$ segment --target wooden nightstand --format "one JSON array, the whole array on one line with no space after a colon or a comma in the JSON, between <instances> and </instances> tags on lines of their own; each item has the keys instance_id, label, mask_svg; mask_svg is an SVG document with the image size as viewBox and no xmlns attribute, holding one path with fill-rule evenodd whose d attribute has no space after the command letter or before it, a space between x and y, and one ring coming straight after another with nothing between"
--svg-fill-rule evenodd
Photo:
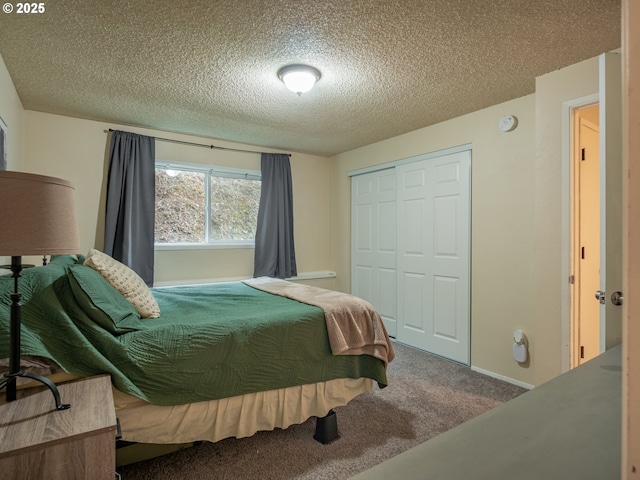
<instances>
[{"instance_id":1,"label":"wooden nightstand","mask_svg":"<svg viewBox=\"0 0 640 480\"><path fill-rule=\"evenodd\" d=\"M115 479L115 448L116 420L110 378L107 374L58 385L58 389L63 403L72 404L69 410L56 410L51 391L39 387L19 390L17 401L6 403L3 390L0 402L0 477L15 480L108 480Z\"/></svg>"}]
</instances>

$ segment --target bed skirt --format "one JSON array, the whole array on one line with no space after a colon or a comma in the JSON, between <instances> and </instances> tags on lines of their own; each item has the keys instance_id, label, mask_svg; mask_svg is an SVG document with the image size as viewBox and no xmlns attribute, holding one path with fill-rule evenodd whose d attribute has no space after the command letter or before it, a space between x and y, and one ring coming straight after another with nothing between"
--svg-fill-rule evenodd
<instances>
[{"instance_id":1,"label":"bed skirt","mask_svg":"<svg viewBox=\"0 0 640 480\"><path fill-rule=\"evenodd\" d=\"M162 444L173 444L206 441L214 442L231 437L241 438L250 436L259 431L266 431L302 423L312 416L323 417L333 408L345 405L356 396L372 390L373 380L366 378L355 379L343 378L319 383L285 388L215 400L172 406L160 406L152 405L138 398L113 389L116 412L122 431L122 440L130 442Z\"/></svg>"},{"instance_id":2,"label":"bed skirt","mask_svg":"<svg viewBox=\"0 0 640 480\"><path fill-rule=\"evenodd\" d=\"M185 444L200 441L214 442L231 437L241 438L250 436L259 431L267 431L302 423L311 417L324 417L331 409L345 405L358 395L373 390L373 381L368 378L341 378L328 381L242 395L220 399L173 406L157 406L112 387L115 410L122 432L121 441L154 444ZM56 384L76 380L81 377L62 372L45 375ZM38 382L25 378L25 383L19 382L18 388L29 388L42 385Z\"/></svg>"}]
</instances>

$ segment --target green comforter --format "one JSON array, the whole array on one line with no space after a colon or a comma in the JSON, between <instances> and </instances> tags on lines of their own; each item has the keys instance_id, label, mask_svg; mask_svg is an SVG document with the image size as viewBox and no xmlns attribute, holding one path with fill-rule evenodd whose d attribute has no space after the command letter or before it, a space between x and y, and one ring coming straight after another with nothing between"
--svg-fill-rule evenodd
<instances>
[{"instance_id":1,"label":"green comforter","mask_svg":"<svg viewBox=\"0 0 640 480\"><path fill-rule=\"evenodd\" d=\"M49 266L25 269L18 285L22 296L22 354L49 357L69 373L85 376L108 373L117 389L158 405L172 405L227 397L254 392L347 377L353 378L368 377L385 386L387 382L383 362L370 356L331 355L323 312L319 308L263 292L241 283L237 283L152 289L162 312L160 318L135 320L135 330L120 334L108 331L86 314L71 289L69 269L74 262L70 257L58 257ZM13 289L13 278L0 276L0 358L8 358L10 293Z\"/></svg>"}]
</instances>

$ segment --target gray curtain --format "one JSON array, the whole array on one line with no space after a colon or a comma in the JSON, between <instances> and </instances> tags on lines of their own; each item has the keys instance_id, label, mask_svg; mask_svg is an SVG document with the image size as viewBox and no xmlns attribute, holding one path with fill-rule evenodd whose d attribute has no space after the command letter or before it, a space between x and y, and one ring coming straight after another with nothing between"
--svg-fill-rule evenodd
<instances>
[{"instance_id":1,"label":"gray curtain","mask_svg":"<svg viewBox=\"0 0 640 480\"><path fill-rule=\"evenodd\" d=\"M104 252L133 269L150 287L153 283L154 259L155 182L155 138L121 131L114 131L111 135L107 189L104 246Z\"/></svg>"},{"instance_id":2,"label":"gray curtain","mask_svg":"<svg viewBox=\"0 0 640 480\"><path fill-rule=\"evenodd\" d=\"M287 278L297 275L293 229L293 199L291 173L289 156L285 154L272 154L262 153L261 160L261 169L262 175L260 204L258 215L255 245L254 277L266 276L280 278Z\"/></svg>"}]
</instances>

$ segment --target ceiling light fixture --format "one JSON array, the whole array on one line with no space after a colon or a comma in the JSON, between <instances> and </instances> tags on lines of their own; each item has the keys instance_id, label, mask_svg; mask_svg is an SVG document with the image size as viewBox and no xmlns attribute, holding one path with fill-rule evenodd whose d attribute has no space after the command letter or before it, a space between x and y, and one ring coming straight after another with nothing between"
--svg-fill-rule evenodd
<instances>
[{"instance_id":1,"label":"ceiling light fixture","mask_svg":"<svg viewBox=\"0 0 640 480\"><path fill-rule=\"evenodd\" d=\"M320 71L315 68L310 66L297 64L298 65L289 65L282 68L278 71L278 77L281 79L288 89L295 93L299 96L303 93L310 91L314 85L321 77Z\"/></svg>"}]
</instances>

